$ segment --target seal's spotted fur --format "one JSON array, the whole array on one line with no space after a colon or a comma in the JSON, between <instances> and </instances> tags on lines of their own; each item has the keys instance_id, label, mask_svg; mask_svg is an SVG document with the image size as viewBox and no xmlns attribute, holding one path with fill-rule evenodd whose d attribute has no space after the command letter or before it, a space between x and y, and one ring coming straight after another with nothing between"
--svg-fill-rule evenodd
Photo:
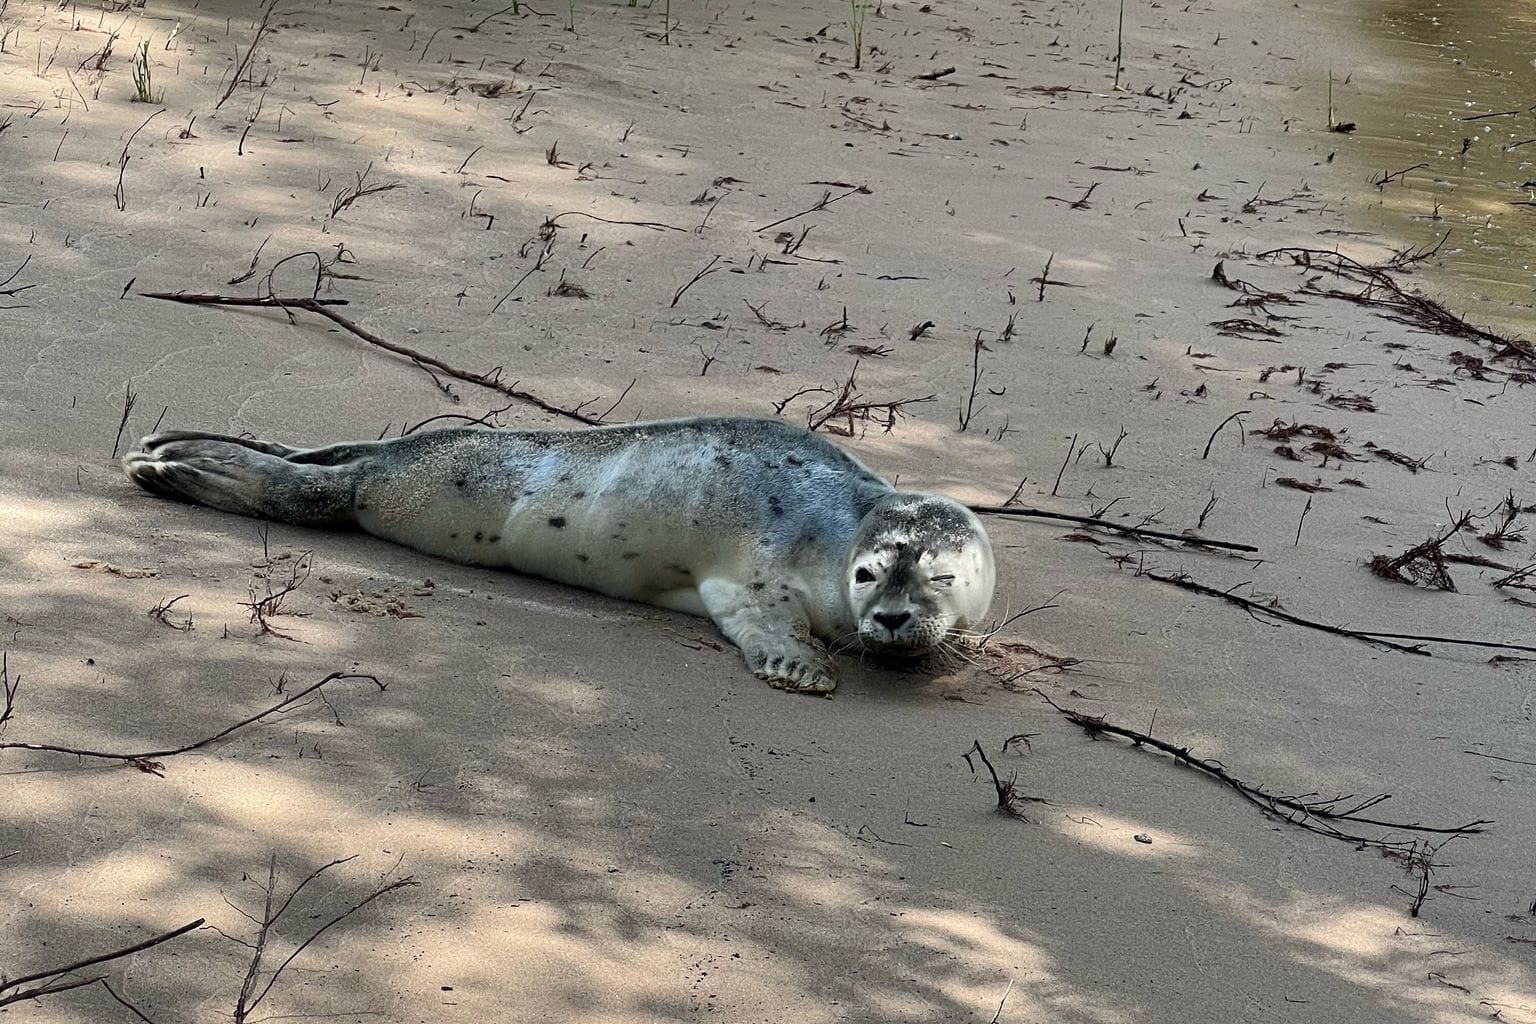
<instances>
[{"instance_id":1,"label":"seal's spotted fur","mask_svg":"<svg viewBox=\"0 0 1536 1024\"><path fill-rule=\"evenodd\" d=\"M980 620L989 604L995 578L990 546L979 522L966 508L941 496L897 491L825 438L776 420L696 418L571 431L441 430L386 440L301 449L265 441L190 431L149 436L123 460L128 477L147 490L232 512L303 525L359 529L425 552L471 564L509 568L608 594L710 617L742 651L753 670L777 686L825 693L836 685L822 641L861 641L866 648L928 649Z\"/></svg>"}]
</instances>

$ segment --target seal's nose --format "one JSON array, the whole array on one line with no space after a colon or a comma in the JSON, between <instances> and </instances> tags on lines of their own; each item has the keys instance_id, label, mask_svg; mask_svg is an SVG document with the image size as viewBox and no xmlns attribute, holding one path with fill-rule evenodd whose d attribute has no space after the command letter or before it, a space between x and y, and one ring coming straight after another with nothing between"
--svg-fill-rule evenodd
<instances>
[{"instance_id":1,"label":"seal's nose","mask_svg":"<svg viewBox=\"0 0 1536 1024\"><path fill-rule=\"evenodd\" d=\"M907 611L897 612L898 613L882 612L873 613L872 617L878 624L886 628L894 638L899 629L911 620L911 613Z\"/></svg>"}]
</instances>

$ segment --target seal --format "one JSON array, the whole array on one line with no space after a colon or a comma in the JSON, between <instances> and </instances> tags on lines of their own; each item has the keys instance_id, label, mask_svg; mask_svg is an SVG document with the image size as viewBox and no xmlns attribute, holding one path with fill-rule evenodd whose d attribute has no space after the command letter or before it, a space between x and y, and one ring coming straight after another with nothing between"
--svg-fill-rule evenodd
<instances>
[{"instance_id":1,"label":"seal","mask_svg":"<svg viewBox=\"0 0 1536 1024\"><path fill-rule=\"evenodd\" d=\"M899 491L822 436L780 421L744 418L691 418L569 431L446 429L389 439L302 449L262 440L199 432L166 432L147 437L122 460L129 479L151 492L239 514L304 526L351 528L461 563L516 570L616 597L708 617L742 653L752 670L778 688L824 693L835 688L829 647L915 655L979 625L991 602L996 576L991 546L979 519L963 505L941 495Z\"/></svg>"}]
</instances>

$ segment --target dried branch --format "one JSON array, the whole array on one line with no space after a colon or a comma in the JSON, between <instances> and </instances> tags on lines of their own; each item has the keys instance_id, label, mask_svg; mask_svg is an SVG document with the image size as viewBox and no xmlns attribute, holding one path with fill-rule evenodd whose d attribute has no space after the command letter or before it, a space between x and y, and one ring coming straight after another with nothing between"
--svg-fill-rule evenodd
<instances>
[{"instance_id":1,"label":"dried branch","mask_svg":"<svg viewBox=\"0 0 1536 1024\"><path fill-rule=\"evenodd\" d=\"M970 510L978 514L1045 519L1077 523L1109 529L1122 534L1167 540L1205 547L1247 552L1258 552L1258 547L1240 543L1206 539L1191 535L1127 525L1099 518L1052 512L1017 505L991 506L969 505Z\"/></svg>"},{"instance_id":2,"label":"dried branch","mask_svg":"<svg viewBox=\"0 0 1536 1024\"><path fill-rule=\"evenodd\" d=\"M1425 295L1405 289L1392 275L1434 255L1448 238L1448 232L1433 245L1399 252L1391 259L1379 264L1366 264L1334 251L1295 247L1283 247L1260 253L1254 258L1262 260L1289 258L1295 266L1305 269L1319 269L1360 286L1358 291L1319 288L1309 280L1303 289L1323 296L1343 299L1381 310L1384 317L1447 336L1462 337L1488 344L1496 349L1495 358L1517 358L1527 362L1536 362L1536 347L1526 340L1509 337L1475 326Z\"/></svg>"},{"instance_id":3,"label":"dried branch","mask_svg":"<svg viewBox=\"0 0 1536 1024\"><path fill-rule=\"evenodd\" d=\"M1375 555L1368 564L1373 573L1384 578L1413 586L1455 592L1456 587L1447 569L1443 548L1444 544L1470 525L1471 513L1463 513L1444 533L1430 538L1395 557L1390 558L1384 555Z\"/></svg>"},{"instance_id":4,"label":"dried branch","mask_svg":"<svg viewBox=\"0 0 1536 1024\"><path fill-rule=\"evenodd\" d=\"M272 706L223 728L211 735L176 747L133 753L102 751L51 744L10 741L0 742L0 750L15 749L68 754L76 757L118 761L150 774L163 777L164 765L159 759L176 756L211 745L243 728L295 705L327 684L339 680L366 680L372 683L382 692L388 687L371 674L343 672L333 672L322 679L284 698ZM13 695L14 689L8 687L7 692Z\"/></svg>"},{"instance_id":5,"label":"dried branch","mask_svg":"<svg viewBox=\"0 0 1536 1024\"><path fill-rule=\"evenodd\" d=\"M307 297L283 298L272 296L250 298L176 292L172 293L139 293L145 297L197 305L272 307L288 312L293 309L302 309L329 319L357 337L371 344L405 357L423 368L432 367L448 376L480 386L533 405L550 413L591 425L601 425L601 420L548 402L531 393L501 382L499 368L483 374L461 370L429 355L383 339L327 307L346 303L342 300L326 300Z\"/></svg>"},{"instance_id":6,"label":"dried branch","mask_svg":"<svg viewBox=\"0 0 1536 1024\"><path fill-rule=\"evenodd\" d=\"M810 208L774 221L755 229L758 232L765 231L814 212L818 212L843 199L854 194L871 194L872 190L866 185L862 185L853 187L834 197L829 190L824 190L822 197L814 204Z\"/></svg>"},{"instance_id":7,"label":"dried branch","mask_svg":"<svg viewBox=\"0 0 1536 1024\"><path fill-rule=\"evenodd\" d=\"M880 421L885 433L891 432L897 420L906 415L905 408L911 405L935 401L936 395L929 395L915 398L878 401L869 401L858 391L856 376L861 361L856 359L848 377L835 392L825 388L815 387L802 389L779 403L775 403L776 412L781 414L791 401L803 395L817 393L834 395L829 401L808 413L806 427L813 431L824 429L839 436L852 437L856 432L855 421L867 423L872 420Z\"/></svg>"},{"instance_id":8,"label":"dried branch","mask_svg":"<svg viewBox=\"0 0 1536 1024\"><path fill-rule=\"evenodd\" d=\"M560 219L569 216L576 216L614 225L638 226L660 231L665 230L682 232L686 233L686 229L661 222L635 220L611 219L580 211L566 211L549 218L543 223L552 229L557 226Z\"/></svg>"},{"instance_id":9,"label":"dried branch","mask_svg":"<svg viewBox=\"0 0 1536 1024\"><path fill-rule=\"evenodd\" d=\"M1047 803L1044 798L1029 796L1018 792L1016 784L1016 774L1006 781L1001 780L978 740L971 749L962 755L970 768L972 775L976 774L975 764L971 759L973 754L978 755L990 776L996 792L998 812L1027 822L1031 820L1023 813L1022 805L1030 802Z\"/></svg>"},{"instance_id":10,"label":"dried branch","mask_svg":"<svg viewBox=\"0 0 1536 1024\"><path fill-rule=\"evenodd\" d=\"M403 184L399 181L369 184L365 181L373 168L371 162L363 172L355 175L356 179L355 185L342 187L333 198L328 218L333 219L341 212L363 197L383 192L402 188Z\"/></svg>"},{"instance_id":11,"label":"dried branch","mask_svg":"<svg viewBox=\"0 0 1536 1024\"><path fill-rule=\"evenodd\" d=\"M263 545L265 596L258 597L254 583L249 585L250 602L236 602L249 610L250 621L259 625L259 635L268 634L291 641L296 639L271 626L270 618L286 613L282 607L286 598L307 582L312 570L313 551L309 550L303 551L289 563L289 579L274 592L270 576L275 565L267 549L267 528L265 523L260 531Z\"/></svg>"},{"instance_id":12,"label":"dried branch","mask_svg":"<svg viewBox=\"0 0 1536 1024\"><path fill-rule=\"evenodd\" d=\"M167 614L176 603L190 596L189 594L183 594L157 603L148 610L148 616L173 629L183 632L190 632L193 628L193 621L190 613L184 621L174 622L169 619Z\"/></svg>"},{"instance_id":13,"label":"dried branch","mask_svg":"<svg viewBox=\"0 0 1536 1024\"><path fill-rule=\"evenodd\" d=\"M1240 442L1242 442L1244 437L1242 422L1240 416L1251 414L1251 410L1244 409L1230 415L1220 423L1210 435L1202 455L1202 460L1207 459L1216 437L1227 424L1234 421L1238 422Z\"/></svg>"},{"instance_id":14,"label":"dried branch","mask_svg":"<svg viewBox=\"0 0 1536 1024\"><path fill-rule=\"evenodd\" d=\"M1313 798L1315 793L1298 797L1280 796L1236 778L1217 759L1195 757L1189 749L1134 730L1109 723L1103 717L1063 707L1036 687L1034 691L1054 709L1094 738L1107 734L1124 737L1138 747L1149 747L1170 756L1179 763L1205 773L1232 789L1270 816L1326 837L1389 850L1410 850L1416 841L1389 839L1346 833L1333 823L1342 822L1380 827L1392 830L1454 836L1480 834L1492 821L1479 819L1460 826L1448 827L1427 826L1416 822L1397 822L1364 816L1361 812L1391 798L1387 793L1364 798L1342 795L1330 798Z\"/></svg>"},{"instance_id":15,"label":"dried branch","mask_svg":"<svg viewBox=\"0 0 1536 1024\"><path fill-rule=\"evenodd\" d=\"M685 292L700 280L719 269L716 265L721 259L720 255L711 256L709 263L675 291L673 298L669 304L669 308L675 308Z\"/></svg>"},{"instance_id":16,"label":"dried branch","mask_svg":"<svg viewBox=\"0 0 1536 1024\"><path fill-rule=\"evenodd\" d=\"M244 76L264 35L268 32L276 4L276 0L270 0L264 6L263 14L251 43L243 57L239 58L233 73L222 95L213 108L217 111L231 96Z\"/></svg>"},{"instance_id":17,"label":"dried branch","mask_svg":"<svg viewBox=\"0 0 1536 1024\"><path fill-rule=\"evenodd\" d=\"M291 891L274 912L273 907L276 891L276 853L269 859L269 876L264 891L264 910L255 942L243 943L254 952L234 1008L233 1019L236 1024L247 1024L250 1015L268 995L286 969L302 954L304 950L329 929L389 893L419 884L413 877L407 876L387 883L382 882L367 895L331 918L300 941L284 960L266 976L265 985L261 983L264 959L268 951L275 926L302 891L328 869L352 861L356 855L336 859L314 870ZM248 919L255 920L250 914L244 914Z\"/></svg>"},{"instance_id":18,"label":"dried branch","mask_svg":"<svg viewBox=\"0 0 1536 1024\"><path fill-rule=\"evenodd\" d=\"M138 953L183 935L203 925L204 919L200 918L178 928L132 945L62 966L7 980L0 978L0 1008L10 1004L104 981L101 977L63 980L61 976ZM22 986L41 982L35 988L27 989Z\"/></svg>"},{"instance_id":19,"label":"dried branch","mask_svg":"<svg viewBox=\"0 0 1536 1024\"><path fill-rule=\"evenodd\" d=\"M30 262L31 257L29 253L23 260L19 266L4 279L0 281L0 297L14 297L27 290L37 287L36 283L15 285L11 284L26 268ZM14 309L25 308L25 305L2 305L0 309Z\"/></svg>"},{"instance_id":20,"label":"dried branch","mask_svg":"<svg viewBox=\"0 0 1536 1024\"><path fill-rule=\"evenodd\" d=\"M1276 604L1258 602L1235 594L1230 590L1220 590L1194 581L1186 574L1163 575L1149 569L1138 569L1136 575L1166 583L1194 592L1221 599L1241 607L1260 620L1266 616L1301 626L1355 639L1383 648L1405 653L1426 656L1432 655L1423 645L1434 643L1456 646L1470 646L1536 653L1536 646L1474 639L1348 628L1315 621L1285 611ZM1397 645L1394 640L1410 641L1412 646Z\"/></svg>"},{"instance_id":21,"label":"dried branch","mask_svg":"<svg viewBox=\"0 0 1536 1024\"><path fill-rule=\"evenodd\" d=\"M4 726L14 715L15 698L20 686L21 678L19 672L14 678L9 674L8 665L8 652L0 651L0 690L3 690L4 707L0 712L0 727Z\"/></svg>"}]
</instances>

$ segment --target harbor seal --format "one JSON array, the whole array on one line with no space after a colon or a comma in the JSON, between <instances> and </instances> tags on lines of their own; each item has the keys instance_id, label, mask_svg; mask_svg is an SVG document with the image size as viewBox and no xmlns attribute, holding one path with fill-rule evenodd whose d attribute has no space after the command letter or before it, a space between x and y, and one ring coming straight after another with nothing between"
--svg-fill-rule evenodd
<instances>
[{"instance_id":1,"label":"harbor seal","mask_svg":"<svg viewBox=\"0 0 1536 1024\"><path fill-rule=\"evenodd\" d=\"M510 569L603 593L710 618L744 656L753 671L779 688L824 693L836 687L828 647L909 654L930 650L980 623L990 604L996 576L991 546L979 519L966 507L940 495L899 491L822 436L780 421L743 418L692 418L570 431L446 429L383 440L301 449L263 440L197 432L166 432L147 437L122 462L129 478L148 491L235 513L304 526L359 529L426 553L469 564Z\"/></svg>"}]
</instances>

